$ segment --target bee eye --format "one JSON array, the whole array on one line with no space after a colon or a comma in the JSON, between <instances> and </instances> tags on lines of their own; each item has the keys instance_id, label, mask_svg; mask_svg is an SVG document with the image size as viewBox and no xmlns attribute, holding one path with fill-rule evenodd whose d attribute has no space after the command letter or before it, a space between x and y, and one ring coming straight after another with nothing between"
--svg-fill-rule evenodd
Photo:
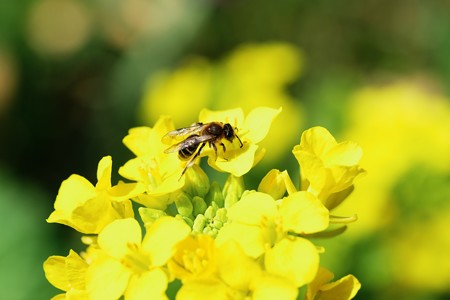
<instances>
[{"instance_id":1,"label":"bee eye","mask_svg":"<svg viewBox=\"0 0 450 300\"><path fill-rule=\"evenodd\" d=\"M230 124L229 125L228 123L224 125L224 134L225 138L230 139L232 139L234 136L234 131Z\"/></svg>"}]
</instances>

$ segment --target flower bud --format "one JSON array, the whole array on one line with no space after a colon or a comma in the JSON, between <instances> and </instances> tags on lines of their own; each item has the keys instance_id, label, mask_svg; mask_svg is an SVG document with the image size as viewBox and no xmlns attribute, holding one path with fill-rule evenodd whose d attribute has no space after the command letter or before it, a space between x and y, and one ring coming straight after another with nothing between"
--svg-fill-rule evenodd
<instances>
[{"instance_id":1,"label":"flower bud","mask_svg":"<svg viewBox=\"0 0 450 300\"><path fill-rule=\"evenodd\" d=\"M185 185L183 189L184 191L192 196L201 196L203 199L208 192L210 187L209 179L205 172L197 165L195 163L192 167L188 168L185 174Z\"/></svg>"},{"instance_id":2,"label":"flower bud","mask_svg":"<svg viewBox=\"0 0 450 300\"><path fill-rule=\"evenodd\" d=\"M234 204L239 200L241 196L245 189L244 182L242 177L237 177L230 174L230 175L225 183L223 190L224 202L224 207L227 208L231 207Z\"/></svg>"},{"instance_id":3,"label":"flower bud","mask_svg":"<svg viewBox=\"0 0 450 300\"><path fill-rule=\"evenodd\" d=\"M152 224L153 222L162 217L167 215L164 211L156 209L144 207L140 207L138 210L141 218L144 223L144 225L146 228Z\"/></svg>"},{"instance_id":4,"label":"flower bud","mask_svg":"<svg viewBox=\"0 0 450 300\"><path fill-rule=\"evenodd\" d=\"M190 198L184 193L180 193L175 200L175 203L179 214L183 216L188 217L192 216L193 210L193 205Z\"/></svg>"},{"instance_id":5,"label":"flower bud","mask_svg":"<svg viewBox=\"0 0 450 300\"><path fill-rule=\"evenodd\" d=\"M223 208L219 208L216 213L214 219L221 222L223 224L225 224L228 220L227 214L227 210Z\"/></svg>"},{"instance_id":6,"label":"flower bud","mask_svg":"<svg viewBox=\"0 0 450 300\"><path fill-rule=\"evenodd\" d=\"M216 205L213 201L212 205L207 208L204 214L205 217L209 219L215 218L213 217L215 216L218 209L217 204Z\"/></svg>"},{"instance_id":7,"label":"flower bud","mask_svg":"<svg viewBox=\"0 0 450 300\"><path fill-rule=\"evenodd\" d=\"M202 214L206 211L207 207L207 205L203 198L202 198L198 196L194 196L192 200L193 208L193 215L195 216L201 214Z\"/></svg>"},{"instance_id":8,"label":"flower bud","mask_svg":"<svg viewBox=\"0 0 450 300\"><path fill-rule=\"evenodd\" d=\"M286 192L286 187L283 175L283 173L276 169L272 169L272 170L268 172L266 176L262 179L258 187L257 191L265 193L271 195L275 199L281 199Z\"/></svg>"},{"instance_id":9,"label":"flower bud","mask_svg":"<svg viewBox=\"0 0 450 300\"><path fill-rule=\"evenodd\" d=\"M204 232L204 233L209 235L215 238L216 237L218 233L218 229L217 229L213 227L209 227L205 228L206 232Z\"/></svg>"},{"instance_id":10,"label":"flower bud","mask_svg":"<svg viewBox=\"0 0 450 300\"><path fill-rule=\"evenodd\" d=\"M205 228L207 222L207 218L203 215L199 214L201 215L197 215L193 223L192 229L193 227L193 232L202 233L204 228Z\"/></svg>"},{"instance_id":11,"label":"flower bud","mask_svg":"<svg viewBox=\"0 0 450 300\"><path fill-rule=\"evenodd\" d=\"M207 205L211 205L212 201L216 203L218 207L224 207L224 196L223 196L221 188L218 182L215 181L211 183L209 192L208 193L206 196L205 200L207 204Z\"/></svg>"},{"instance_id":12,"label":"flower bud","mask_svg":"<svg viewBox=\"0 0 450 300\"><path fill-rule=\"evenodd\" d=\"M192 228L194 224L194 221L190 218L179 214L174 217L177 219L183 221Z\"/></svg>"}]
</instances>

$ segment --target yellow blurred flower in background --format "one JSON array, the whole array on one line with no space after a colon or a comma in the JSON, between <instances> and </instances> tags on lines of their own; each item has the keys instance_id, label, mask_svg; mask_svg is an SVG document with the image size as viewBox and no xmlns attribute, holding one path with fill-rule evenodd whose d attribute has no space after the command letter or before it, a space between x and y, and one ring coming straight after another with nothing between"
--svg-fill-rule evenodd
<instances>
[{"instance_id":1,"label":"yellow blurred flower in background","mask_svg":"<svg viewBox=\"0 0 450 300\"><path fill-rule=\"evenodd\" d=\"M401 82L380 87L370 86L355 92L348 106L348 126L344 133L345 138L357 141L365 151L360 163L371 172L358 185L353 194L337 211L357 211L360 226L351 228L346 236L365 249L371 249L366 253L353 253L356 263L363 262L360 274L364 273L366 277L359 277L363 281L370 282L373 289L382 290L389 294L385 297L405 297L442 291L447 291L450 284L450 242L449 230L450 210L450 103L448 99L416 82ZM383 271L383 275L375 275L376 270ZM383 268L376 265L384 261ZM373 244L369 245L368 239L372 240Z\"/></svg>"},{"instance_id":2,"label":"yellow blurred flower in background","mask_svg":"<svg viewBox=\"0 0 450 300\"><path fill-rule=\"evenodd\" d=\"M388 212L394 212L394 202L390 201L390 194L396 182L414 165L422 164L438 171L450 172L450 106L448 100L437 94L430 93L412 83L401 83L382 87L368 87L356 92L350 104L348 129L344 133L346 139L357 140L365 152L361 162L370 172L369 179L361 181L361 186L354 194L353 198L360 201L347 201L346 204L357 210L361 218L361 226L354 230L354 234L363 234L382 227L395 216Z\"/></svg>"}]
</instances>

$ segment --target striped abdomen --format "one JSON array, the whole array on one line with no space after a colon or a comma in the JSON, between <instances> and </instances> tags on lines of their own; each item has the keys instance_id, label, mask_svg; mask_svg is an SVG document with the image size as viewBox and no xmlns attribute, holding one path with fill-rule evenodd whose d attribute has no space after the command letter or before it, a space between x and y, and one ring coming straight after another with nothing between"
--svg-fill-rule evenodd
<instances>
[{"instance_id":1,"label":"striped abdomen","mask_svg":"<svg viewBox=\"0 0 450 300\"><path fill-rule=\"evenodd\" d=\"M191 135L184 141L183 146L179 151L178 154L179 158L183 160L186 160L193 156L200 144L197 139L200 135Z\"/></svg>"}]
</instances>

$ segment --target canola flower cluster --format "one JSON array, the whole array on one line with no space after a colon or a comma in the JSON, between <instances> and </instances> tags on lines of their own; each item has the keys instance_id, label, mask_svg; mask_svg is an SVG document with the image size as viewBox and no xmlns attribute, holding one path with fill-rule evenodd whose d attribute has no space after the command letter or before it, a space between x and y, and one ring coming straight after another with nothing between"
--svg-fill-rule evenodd
<instances>
[{"instance_id":1,"label":"canola flower cluster","mask_svg":"<svg viewBox=\"0 0 450 300\"><path fill-rule=\"evenodd\" d=\"M241 109L219 111L201 110L198 122L218 122L229 123L236 128L243 145L239 147L236 140L222 141L227 148L217 147L217 153L207 145L199 156L208 156L208 163L213 169L230 174L223 187L216 181L212 182L198 164L194 164L180 177L186 164L176 153L165 153L168 146L162 142L163 137L175 127L170 117L161 117L152 128L140 127L131 129L122 142L137 156L121 166L118 173L129 181L111 185L112 159L107 155L98 163L97 182L95 186L82 176L72 175L61 184L52 212L47 221L67 225L82 233L86 250L79 254L71 249L67 256L50 256L44 263L44 271L49 282L63 292L52 299L167 299L168 286L177 288L176 299L307 299L352 299L360 288L360 282L351 274L333 282L333 273L320 266L320 254L326 249L313 243L312 238L333 236L343 232L349 222L355 221L356 217L334 217L329 211L337 206L352 192L354 179L365 171L358 165L363 151L355 142L337 142L324 127L313 127L302 134L300 143L292 149L301 171L301 182L297 188L286 171L271 170L264 176L256 189L246 189L243 176L264 156L264 150L257 145L266 135L273 120L282 110L258 106L245 117ZM138 206L139 219L134 215L133 204Z\"/></svg>"}]
</instances>

